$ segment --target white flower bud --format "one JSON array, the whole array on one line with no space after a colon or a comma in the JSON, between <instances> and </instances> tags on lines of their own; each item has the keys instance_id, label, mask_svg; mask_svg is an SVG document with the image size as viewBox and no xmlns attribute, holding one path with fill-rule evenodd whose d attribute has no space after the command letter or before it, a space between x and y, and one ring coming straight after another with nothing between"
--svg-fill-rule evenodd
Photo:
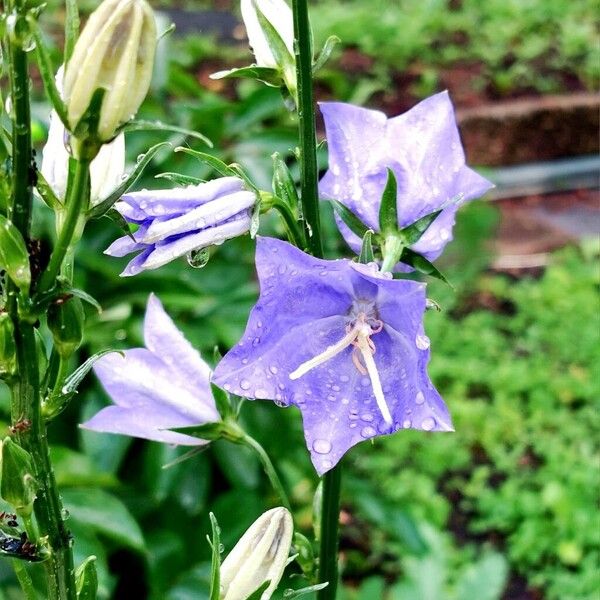
<instances>
[{"instance_id":1,"label":"white flower bud","mask_svg":"<svg viewBox=\"0 0 600 600\"><path fill-rule=\"evenodd\" d=\"M276 589L287 563L293 532L293 522L289 511L281 506L263 513L245 533L222 564L220 573L222 596L223 600L245 600L265 582L270 581L268 588L261 594L261 600L268 600Z\"/></svg>"},{"instance_id":2,"label":"white flower bud","mask_svg":"<svg viewBox=\"0 0 600 600\"><path fill-rule=\"evenodd\" d=\"M241 0L241 11L250 44L255 56L257 65L263 67L277 68L283 66L278 64L269 43L268 38L260 24L257 14L257 8L278 33L292 56L294 55L293 46L294 35L293 26L293 17L291 9L284 0Z\"/></svg>"},{"instance_id":3,"label":"white flower bud","mask_svg":"<svg viewBox=\"0 0 600 600\"><path fill-rule=\"evenodd\" d=\"M125 168L125 144L124 135L120 134L110 143L102 146L96 158L91 162L90 169L91 184L90 195L90 204L94 205L105 198L121 183ZM68 164L69 156L65 144L67 135L65 129L56 112L52 110L47 141L42 151L42 159L41 172L44 177L58 198L65 199L68 176ZM56 82L58 89L62 93L63 81L63 67L61 66L56 76Z\"/></svg>"},{"instance_id":4,"label":"white flower bud","mask_svg":"<svg viewBox=\"0 0 600 600\"><path fill-rule=\"evenodd\" d=\"M90 17L76 44L71 58L66 68L64 84L64 93L70 129L76 133L77 125L88 109L95 91L100 88L107 90L102 102L96 136L99 141L109 141L114 137L116 129L134 116L147 93L150 83L157 40L155 18L152 10L145 0L105 0Z\"/></svg>"}]
</instances>

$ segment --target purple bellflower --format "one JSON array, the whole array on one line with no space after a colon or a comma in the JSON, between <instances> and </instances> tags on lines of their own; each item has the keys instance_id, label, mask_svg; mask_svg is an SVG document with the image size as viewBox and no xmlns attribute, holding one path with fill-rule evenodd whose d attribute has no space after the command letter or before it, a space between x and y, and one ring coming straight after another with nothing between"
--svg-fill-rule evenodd
<instances>
[{"instance_id":1,"label":"purple bellflower","mask_svg":"<svg viewBox=\"0 0 600 600\"><path fill-rule=\"evenodd\" d=\"M375 264L361 265L346 259L332 260L317 259L282 241L258 237L256 262L260 286L260 298L251 313L244 336L215 368L213 382L234 394L250 398L275 400L280 406L295 405L301 410L306 441L315 468L320 475L331 469L348 449L361 441L404 428L452 432L450 416L439 394L433 387L426 371L429 355L429 341L424 332L422 322L426 304L425 285L414 281L392 279L390 274L381 274Z\"/></svg>"},{"instance_id":2,"label":"purple bellflower","mask_svg":"<svg viewBox=\"0 0 600 600\"><path fill-rule=\"evenodd\" d=\"M337 102L321 103L320 108L324 117L329 153L329 169L320 181L319 188L321 198L337 200L347 207L369 228L379 232L379 209L387 178L387 168L392 169L397 181L397 208L399 228L403 228L423 217L440 209L444 209L411 249L431 260L436 259L451 239L456 211L460 203L480 197L494 185L465 165L465 157L455 119L453 107L447 92L442 92L424 100L406 113L390 119L382 112ZM336 214L336 219L342 235L353 250L358 254L362 245L360 240Z\"/></svg>"},{"instance_id":3,"label":"purple bellflower","mask_svg":"<svg viewBox=\"0 0 600 600\"><path fill-rule=\"evenodd\" d=\"M114 353L103 356L94 364L94 370L114 404L103 409L81 426L92 431L120 434L157 441L185 445L200 445L206 441L174 432L167 429L220 421L211 390L209 380L211 371L200 355L184 337L164 310L158 298L152 294L148 300L144 323L144 334L145 348L135 348L124 351L124 356Z\"/></svg>"},{"instance_id":4,"label":"purple bellflower","mask_svg":"<svg viewBox=\"0 0 600 600\"><path fill-rule=\"evenodd\" d=\"M143 191L125 194L115 207L128 222L139 226L133 237L125 236L114 241L104 253L119 257L138 251L140 252L127 266L121 275L128 276L137 274L143 270L155 269L192 251L218 244L249 231L251 224L251 213L256 201L255 194L245 189L243 180L236 177L225 177L179 189Z\"/></svg>"}]
</instances>

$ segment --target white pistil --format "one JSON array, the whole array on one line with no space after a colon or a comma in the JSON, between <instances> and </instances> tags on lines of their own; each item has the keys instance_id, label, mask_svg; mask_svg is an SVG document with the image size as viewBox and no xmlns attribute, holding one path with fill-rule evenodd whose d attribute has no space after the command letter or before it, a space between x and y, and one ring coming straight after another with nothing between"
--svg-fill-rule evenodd
<instances>
[{"instance_id":1,"label":"white pistil","mask_svg":"<svg viewBox=\"0 0 600 600\"><path fill-rule=\"evenodd\" d=\"M354 364L358 371L369 376L376 401L379 409L386 423L393 425L393 420L389 408L386 402L379 374L373 356L375 352L375 347L370 335L382 331L383 323L374 330L365 320L362 312L355 323L345 336L336 343L328 347L325 351L303 363L288 376L293 380L298 379L313 369L334 357L350 345L354 345L362 357L365 367L362 366L357 356L353 352L352 359Z\"/></svg>"},{"instance_id":2,"label":"white pistil","mask_svg":"<svg viewBox=\"0 0 600 600\"><path fill-rule=\"evenodd\" d=\"M325 351L302 364L294 371L288 375L290 379L295 380L299 378L314 368L327 361L335 356L347 347L351 345L358 336L360 330L358 325L355 325L344 337L335 344L328 347Z\"/></svg>"}]
</instances>

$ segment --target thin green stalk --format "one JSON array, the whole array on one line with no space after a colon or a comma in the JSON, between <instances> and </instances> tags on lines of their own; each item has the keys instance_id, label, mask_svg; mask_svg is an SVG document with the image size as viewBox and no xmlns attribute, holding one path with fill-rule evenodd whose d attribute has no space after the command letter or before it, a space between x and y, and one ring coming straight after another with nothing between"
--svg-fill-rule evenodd
<instances>
[{"instance_id":1,"label":"thin green stalk","mask_svg":"<svg viewBox=\"0 0 600 600\"><path fill-rule=\"evenodd\" d=\"M320 220L318 198L318 170L316 148L315 108L313 98L312 71L312 58L311 35L308 14L307 0L293 0L292 5L294 24L294 39L297 80L298 98L298 111L300 142L301 198L306 238L309 251L315 256L322 257L323 251L320 228Z\"/></svg>"},{"instance_id":2,"label":"thin green stalk","mask_svg":"<svg viewBox=\"0 0 600 600\"><path fill-rule=\"evenodd\" d=\"M23 561L18 559L13 559L12 561L13 569L18 580L26 600L37 600L38 597L29 574Z\"/></svg>"},{"instance_id":3,"label":"thin green stalk","mask_svg":"<svg viewBox=\"0 0 600 600\"><path fill-rule=\"evenodd\" d=\"M47 579L47 596L49 600L76 600L70 537L62 519L60 501L50 461L45 427L40 415L40 382L37 351L34 328L30 320L20 320L15 287L10 285L8 295L8 308L15 325L15 342L17 350L18 375L12 385L11 418L13 425L26 420L30 422L30 427L17 433L18 443L31 453L35 471L35 475L40 487L35 504L35 512L42 536L47 536L52 555L44 563ZM12 195L10 218L25 239L29 240L32 205L33 159L31 148L31 130L28 61L17 32L7 36L9 75L13 108L12 164L13 168ZM7 10L17 16L17 29L24 8L20 2L8 2Z\"/></svg>"},{"instance_id":4,"label":"thin green stalk","mask_svg":"<svg viewBox=\"0 0 600 600\"><path fill-rule=\"evenodd\" d=\"M291 506L286 492L267 453L257 440L256 440L244 432L241 442L256 452L262 464L264 470L274 490L278 495L283 506L291 512Z\"/></svg>"},{"instance_id":5,"label":"thin green stalk","mask_svg":"<svg viewBox=\"0 0 600 600\"><path fill-rule=\"evenodd\" d=\"M299 130L300 138L301 198L308 250L315 256L323 257L318 200L318 170L316 148L315 108L313 98L312 69L313 58L307 0L292 0L294 24L294 41L297 77ZM320 539L319 578L321 582L328 581L329 585L317 593L319 600L335 600L338 577L338 540L341 468L339 464L323 477L323 492Z\"/></svg>"},{"instance_id":6,"label":"thin green stalk","mask_svg":"<svg viewBox=\"0 0 600 600\"><path fill-rule=\"evenodd\" d=\"M288 231L288 236L290 237L290 241L294 243L298 248L304 249L305 247L304 234L300 227L289 206L280 200L277 199L272 202L272 208L278 211L284 222Z\"/></svg>"},{"instance_id":7,"label":"thin green stalk","mask_svg":"<svg viewBox=\"0 0 600 600\"><path fill-rule=\"evenodd\" d=\"M89 170L90 160L82 159L76 162L75 172L72 183L68 191L66 201L66 213L54 248L48 265L40 281L38 293L42 293L51 289L63 267L66 256L69 262L72 248L73 237L82 214L86 209L89 196Z\"/></svg>"}]
</instances>

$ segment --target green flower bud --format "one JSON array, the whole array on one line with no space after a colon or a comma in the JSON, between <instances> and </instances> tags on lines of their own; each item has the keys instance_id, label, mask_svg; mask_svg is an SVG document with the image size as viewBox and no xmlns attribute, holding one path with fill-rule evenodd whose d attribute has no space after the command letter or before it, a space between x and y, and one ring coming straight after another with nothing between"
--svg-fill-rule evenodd
<instances>
[{"instance_id":1,"label":"green flower bud","mask_svg":"<svg viewBox=\"0 0 600 600\"><path fill-rule=\"evenodd\" d=\"M276 589L287 563L293 532L293 522L289 511L282 506L268 511L258 518L242 537L221 565L220 574L221 589L224 600L245 600L269 580L269 585L261 595L261 600L268 600Z\"/></svg>"},{"instance_id":2,"label":"green flower bud","mask_svg":"<svg viewBox=\"0 0 600 600\"><path fill-rule=\"evenodd\" d=\"M33 475L33 468L30 454L10 439L6 438L1 444L0 449L1 453L0 458L1 466L0 497L13 507L20 517L30 517L37 494L37 484Z\"/></svg>"},{"instance_id":3,"label":"green flower bud","mask_svg":"<svg viewBox=\"0 0 600 600\"><path fill-rule=\"evenodd\" d=\"M74 48L73 54L66 68L64 79L64 95L71 132L78 138L91 137L100 142L106 142L115 137L117 128L134 116L149 89L157 40L156 26L153 11L145 0L104 0L90 17ZM78 130L78 126L90 108L94 95L98 89L105 90L98 115L90 118L90 122L96 122L96 131Z\"/></svg>"},{"instance_id":4,"label":"green flower bud","mask_svg":"<svg viewBox=\"0 0 600 600\"><path fill-rule=\"evenodd\" d=\"M20 288L23 293L28 294L31 281L31 274L28 250L21 234L11 221L0 215L0 268L4 269L15 285Z\"/></svg>"},{"instance_id":5,"label":"green flower bud","mask_svg":"<svg viewBox=\"0 0 600 600\"><path fill-rule=\"evenodd\" d=\"M14 325L8 313L0 313L0 377L12 376L16 371L17 362L16 353L16 347L14 337Z\"/></svg>"},{"instance_id":6,"label":"green flower bud","mask_svg":"<svg viewBox=\"0 0 600 600\"><path fill-rule=\"evenodd\" d=\"M62 358L68 358L75 352L80 345L83 337L84 323L85 318L83 306L81 301L76 295L54 303L49 306L47 317L48 327L52 334L56 350Z\"/></svg>"}]
</instances>

